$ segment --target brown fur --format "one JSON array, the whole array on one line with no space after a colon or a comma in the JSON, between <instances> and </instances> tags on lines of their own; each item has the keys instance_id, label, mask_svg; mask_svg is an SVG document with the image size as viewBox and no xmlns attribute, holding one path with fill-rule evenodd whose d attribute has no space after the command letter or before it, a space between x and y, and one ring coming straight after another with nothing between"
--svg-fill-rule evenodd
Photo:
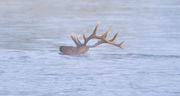
<instances>
[{"instance_id":1,"label":"brown fur","mask_svg":"<svg viewBox=\"0 0 180 96\"><path fill-rule=\"evenodd\" d=\"M65 54L69 55L74 56L87 52L89 49L89 47L85 46L78 47L68 46L60 46L60 51L64 53Z\"/></svg>"}]
</instances>

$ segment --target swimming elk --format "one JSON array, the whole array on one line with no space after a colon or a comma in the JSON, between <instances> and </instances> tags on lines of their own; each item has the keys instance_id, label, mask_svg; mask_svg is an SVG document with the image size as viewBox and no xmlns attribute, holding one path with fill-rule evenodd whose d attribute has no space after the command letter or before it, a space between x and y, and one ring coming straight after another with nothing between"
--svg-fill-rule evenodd
<instances>
[{"instance_id":1,"label":"swimming elk","mask_svg":"<svg viewBox=\"0 0 180 96\"><path fill-rule=\"evenodd\" d=\"M95 28L93 33L88 37L85 36L85 33L83 33L83 35L84 43L81 43L80 39L79 41L80 36L77 37L73 34L71 34L71 38L74 42L76 45L76 47L70 46L60 46L60 51L65 54L68 55L74 56L79 55L88 51L90 47L91 48L92 48L104 43L106 43L116 46L120 48L122 48L122 44L125 42L123 40L122 42L118 44L114 43L116 42L114 41L118 34L117 32L111 40L106 40L107 35L110 31L112 27L112 25L103 35L99 36L96 35L97 28L98 28L100 23L98 23ZM92 40L90 39L98 39L98 41L93 45L87 45L88 41Z\"/></svg>"}]
</instances>

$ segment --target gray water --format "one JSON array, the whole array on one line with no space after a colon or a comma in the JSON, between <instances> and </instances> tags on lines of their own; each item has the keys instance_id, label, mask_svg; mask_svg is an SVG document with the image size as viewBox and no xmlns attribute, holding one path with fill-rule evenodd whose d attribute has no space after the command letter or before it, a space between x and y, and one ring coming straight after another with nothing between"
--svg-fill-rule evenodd
<instances>
[{"instance_id":1,"label":"gray water","mask_svg":"<svg viewBox=\"0 0 180 96\"><path fill-rule=\"evenodd\" d=\"M180 0L95 0L14 0L1 0L0 3L0 81L0 96L180 96L180 25ZM74 44L70 37L70 33L82 34L85 30L87 34L91 34L98 21L102 21L100 27L98 30L98 35L104 32L112 25L112 31L109 33L108 38L112 37L116 32L120 32L116 40L117 43L125 40L122 50L112 45L104 44L90 50L81 56L73 57L61 54L58 48L63 45L74 45ZM93 44L97 40L93 40L87 44Z\"/></svg>"}]
</instances>

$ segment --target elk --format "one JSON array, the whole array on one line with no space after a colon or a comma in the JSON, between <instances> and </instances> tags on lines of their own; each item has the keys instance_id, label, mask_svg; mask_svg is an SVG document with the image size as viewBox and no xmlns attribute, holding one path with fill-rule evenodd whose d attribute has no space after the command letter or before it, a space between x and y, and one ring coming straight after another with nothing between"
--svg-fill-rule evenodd
<instances>
[{"instance_id":1,"label":"elk","mask_svg":"<svg viewBox=\"0 0 180 96\"><path fill-rule=\"evenodd\" d=\"M108 40L106 40L106 38L112 27L111 25L109 28L103 35L99 36L96 35L96 32L98 28L100 23L98 23L95 28L92 34L88 37L85 36L85 33L83 33L83 35L84 43L81 43L80 39L79 41L80 36L76 36L73 34L71 34L71 38L74 42L76 44L75 48L74 46L60 46L60 48L59 48L61 52L67 55L74 56L76 56L86 52L91 48L93 48L101 44L106 43L116 46L122 49L122 45L124 42L125 41L120 42L122 43L116 44L114 40L115 40L118 34L118 32L116 33L112 39ZM93 45L87 45L88 41L92 40L90 39L98 39L98 41Z\"/></svg>"}]
</instances>

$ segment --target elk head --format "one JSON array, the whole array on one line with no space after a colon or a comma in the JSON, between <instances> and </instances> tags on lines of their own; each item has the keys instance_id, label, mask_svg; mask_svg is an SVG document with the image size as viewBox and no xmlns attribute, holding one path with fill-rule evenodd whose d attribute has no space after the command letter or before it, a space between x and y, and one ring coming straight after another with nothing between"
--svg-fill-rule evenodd
<instances>
[{"instance_id":1,"label":"elk head","mask_svg":"<svg viewBox=\"0 0 180 96\"><path fill-rule=\"evenodd\" d=\"M71 38L74 42L76 45L76 47L70 46L60 46L60 51L65 54L68 55L74 56L79 55L88 51L90 47L91 48L92 48L104 43L106 43L116 46L120 48L122 48L122 44L125 42L123 40L122 42L118 44L114 43L116 42L114 41L118 34L117 32L111 40L106 40L107 35L110 31L112 27L113 26L109 27L109 28L103 35L99 36L96 35L97 28L98 28L100 23L98 23L95 28L93 33L88 37L85 36L85 33L83 33L83 35L84 43L81 43L80 39L79 41L80 36L76 36L73 34L71 34ZM98 41L93 45L87 45L88 41L92 39L98 39Z\"/></svg>"}]
</instances>

